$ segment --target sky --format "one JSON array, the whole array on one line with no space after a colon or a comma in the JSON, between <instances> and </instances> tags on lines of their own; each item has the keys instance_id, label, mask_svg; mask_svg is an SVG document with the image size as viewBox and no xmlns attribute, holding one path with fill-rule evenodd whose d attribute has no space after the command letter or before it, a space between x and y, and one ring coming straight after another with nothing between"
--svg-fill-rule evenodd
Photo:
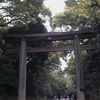
<instances>
[{"instance_id":1,"label":"sky","mask_svg":"<svg viewBox=\"0 0 100 100\"><path fill-rule=\"evenodd\" d=\"M63 3L67 0L45 0L44 3L45 6L50 9L51 13L52 13L52 17L56 15L56 14L61 12L64 11L65 3ZM48 30L49 33L51 30L52 30L50 26L50 25L48 18L45 24L45 26Z\"/></svg>"},{"instance_id":2,"label":"sky","mask_svg":"<svg viewBox=\"0 0 100 100\"><path fill-rule=\"evenodd\" d=\"M52 14L52 16L54 16L58 13L62 12L64 9L65 5L64 1L66 0L45 0L44 3L45 6L51 10ZM60 57L61 65L62 63L61 68L62 70L66 69L64 68L67 67L67 65L65 61L61 58ZM46 22L48 31L51 30L49 25L48 24L49 24L47 20L47 23Z\"/></svg>"},{"instance_id":3,"label":"sky","mask_svg":"<svg viewBox=\"0 0 100 100\"><path fill-rule=\"evenodd\" d=\"M53 16L57 13L58 13L64 10L65 5L64 1L66 0L45 0L44 3L45 6L51 10Z\"/></svg>"}]
</instances>

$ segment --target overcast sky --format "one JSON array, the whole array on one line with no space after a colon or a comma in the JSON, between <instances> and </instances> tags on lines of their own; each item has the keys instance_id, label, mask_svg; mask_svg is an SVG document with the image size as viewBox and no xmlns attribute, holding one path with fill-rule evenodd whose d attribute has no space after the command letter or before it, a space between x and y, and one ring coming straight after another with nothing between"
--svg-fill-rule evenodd
<instances>
[{"instance_id":1,"label":"overcast sky","mask_svg":"<svg viewBox=\"0 0 100 100\"><path fill-rule=\"evenodd\" d=\"M57 13L58 13L64 10L65 5L64 1L66 0L45 0L44 3L48 9L49 8L51 11L53 16Z\"/></svg>"}]
</instances>

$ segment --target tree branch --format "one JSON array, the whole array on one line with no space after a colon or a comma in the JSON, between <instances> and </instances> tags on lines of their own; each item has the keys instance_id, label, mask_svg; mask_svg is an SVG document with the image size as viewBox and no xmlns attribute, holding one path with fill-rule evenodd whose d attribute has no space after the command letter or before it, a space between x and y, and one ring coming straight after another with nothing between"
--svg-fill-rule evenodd
<instances>
[{"instance_id":1,"label":"tree branch","mask_svg":"<svg viewBox=\"0 0 100 100\"><path fill-rule=\"evenodd\" d=\"M1 24L0 27L3 27L9 24L14 21L21 19L19 18L15 18L17 19L12 19L4 24Z\"/></svg>"}]
</instances>

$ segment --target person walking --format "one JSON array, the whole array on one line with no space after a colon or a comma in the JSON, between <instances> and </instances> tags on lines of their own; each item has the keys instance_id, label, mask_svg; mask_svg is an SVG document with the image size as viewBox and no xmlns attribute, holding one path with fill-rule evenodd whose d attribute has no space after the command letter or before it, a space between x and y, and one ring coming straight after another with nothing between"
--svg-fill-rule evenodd
<instances>
[{"instance_id":1,"label":"person walking","mask_svg":"<svg viewBox=\"0 0 100 100\"><path fill-rule=\"evenodd\" d=\"M57 100L57 96L54 96L53 100Z\"/></svg>"}]
</instances>

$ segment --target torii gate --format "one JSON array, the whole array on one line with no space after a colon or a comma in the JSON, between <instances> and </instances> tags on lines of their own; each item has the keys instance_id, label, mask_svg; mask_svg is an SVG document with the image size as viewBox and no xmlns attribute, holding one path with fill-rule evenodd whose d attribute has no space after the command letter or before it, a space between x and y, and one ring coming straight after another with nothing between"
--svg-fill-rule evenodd
<instances>
[{"instance_id":1,"label":"torii gate","mask_svg":"<svg viewBox=\"0 0 100 100\"><path fill-rule=\"evenodd\" d=\"M76 77L77 83L76 81L77 93L77 100L85 100L84 93L84 91L81 91L81 88L85 88L84 87L82 80L81 63L81 54L80 56L81 50L83 50L94 49L93 45L88 44L86 45L80 45L80 39L85 39L90 38L90 39L95 37L96 35L95 33L89 32L84 32L76 31L74 32L56 32L42 33L38 34L40 33L34 34L35 33L31 34L8 34L2 35L0 40L4 39L6 43L7 42L11 42L10 43L14 42L18 42L20 43L20 47L19 48L11 49L7 50L8 53L20 53L19 62L19 79L18 96L18 100L26 100L26 68L27 70L26 61L27 53L32 52L50 52L61 51L72 50L70 51L74 50L76 66ZM27 47L27 43L29 42L38 41L55 41L58 40L72 40L73 42L74 43L70 46L66 46L56 47L48 46L50 47L37 47L31 48Z\"/></svg>"}]
</instances>

